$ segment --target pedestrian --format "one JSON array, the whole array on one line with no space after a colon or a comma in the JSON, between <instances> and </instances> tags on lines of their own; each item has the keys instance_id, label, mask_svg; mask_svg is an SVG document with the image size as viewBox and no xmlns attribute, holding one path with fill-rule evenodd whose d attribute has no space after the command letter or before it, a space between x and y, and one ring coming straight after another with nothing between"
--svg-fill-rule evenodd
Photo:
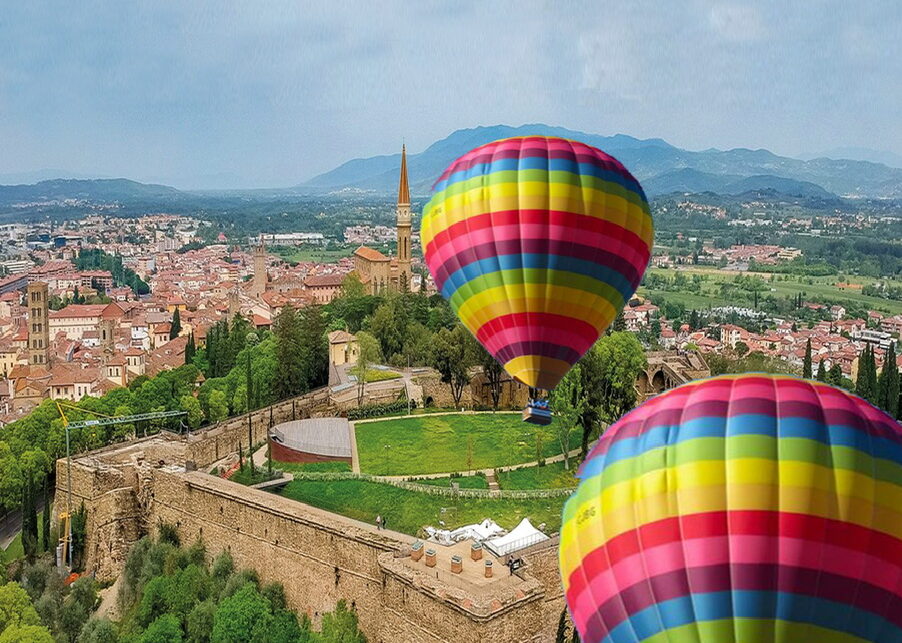
<instances>
[{"instance_id":1,"label":"pedestrian","mask_svg":"<svg viewBox=\"0 0 902 643\"><path fill-rule=\"evenodd\" d=\"M382 528L382 519L381 515L377 515L376 520L377 530L381 530Z\"/></svg>"},{"instance_id":2,"label":"pedestrian","mask_svg":"<svg viewBox=\"0 0 902 643\"><path fill-rule=\"evenodd\" d=\"M387 517L382 517L382 528L385 529L387 524Z\"/></svg>"}]
</instances>

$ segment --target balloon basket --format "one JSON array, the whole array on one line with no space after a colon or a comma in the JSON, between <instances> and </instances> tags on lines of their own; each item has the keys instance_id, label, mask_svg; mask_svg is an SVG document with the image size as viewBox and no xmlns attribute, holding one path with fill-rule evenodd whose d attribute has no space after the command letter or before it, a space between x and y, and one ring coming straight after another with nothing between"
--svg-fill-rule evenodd
<instances>
[{"instance_id":1,"label":"balloon basket","mask_svg":"<svg viewBox=\"0 0 902 643\"><path fill-rule=\"evenodd\" d=\"M531 400L528 405L524 408L522 415L522 421L541 426L549 425L552 421L552 416L551 411L547 404L547 401L541 400Z\"/></svg>"}]
</instances>

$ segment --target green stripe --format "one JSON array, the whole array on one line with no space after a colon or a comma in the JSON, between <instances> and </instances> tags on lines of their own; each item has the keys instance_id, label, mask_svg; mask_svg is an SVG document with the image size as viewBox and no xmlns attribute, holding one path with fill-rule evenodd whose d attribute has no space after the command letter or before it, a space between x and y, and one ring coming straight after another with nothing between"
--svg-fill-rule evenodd
<instances>
[{"instance_id":1,"label":"green stripe","mask_svg":"<svg viewBox=\"0 0 902 643\"><path fill-rule=\"evenodd\" d=\"M644 639L644 643L824 643L868 643L867 640L850 634L813 625L782 620L743 618L733 618L720 620L696 622L669 629Z\"/></svg>"},{"instance_id":2,"label":"green stripe","mask_svg":"<svg viewBox=\"0 0 902 643\"><path fill-rule=\"evenodd\" d=\"M483 274L467 282L455 291L449 301L455 312L471 297L493 287L501 287L522 284L534 284L560 286L595 294L609 301L616 310L625 304L622 294L615 288L603 281L577 273L549 269L528 268L526 269L503 270Z\"/></svg>"},{"instance_id":3,"label":"green stripe","mask_svg":"<svg viewBox=\"0 0 902 643\"><path fill-rule=\"evenodd\" d=\"M430 215L434 205L448 198L488 186L526 182L536 182L565 184L582 188L591 188L603 193L619 196L625 200L640 208L650 217L649 206L639 193L628 189L617 183L600 179L590 175L581 175L559 170L550 172L538 169L517 171L513 170L500 171L473 177L464 181L457 182L436 193L425 207L423 217L426 218Z\"/></svg>"}]
</instances>

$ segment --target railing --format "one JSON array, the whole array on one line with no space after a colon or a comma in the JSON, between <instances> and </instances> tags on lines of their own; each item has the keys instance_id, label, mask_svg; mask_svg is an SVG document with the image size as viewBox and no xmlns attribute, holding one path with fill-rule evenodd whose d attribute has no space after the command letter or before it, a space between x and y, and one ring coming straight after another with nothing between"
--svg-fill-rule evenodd
<instances>
[{"instance_id":1,"label":"railing","mask_svg":"<svg viewBox=\"0 0 902 643\"><path fill-rule=\"evenodd\" d=\"M295 480L326 481L357 480L369 482L387 484L407 490L434 495L449 497L468 498L519 499L561 497L568 496L574 492L573 488L506 490L470 489L457 489L367 474L346 472L309 472L299 471L292 473Z\"/></svg>"}]
</instances>

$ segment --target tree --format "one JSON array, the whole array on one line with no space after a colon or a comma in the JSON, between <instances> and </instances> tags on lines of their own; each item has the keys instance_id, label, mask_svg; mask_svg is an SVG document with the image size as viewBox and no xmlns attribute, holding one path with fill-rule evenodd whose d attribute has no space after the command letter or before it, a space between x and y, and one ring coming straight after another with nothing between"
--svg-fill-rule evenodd
<instances>
[{"instance_id":1,"label":"tree","mask_svg":"<svg viewBox=\"0 0 902 643\"><path fill-rule=\"evenodd\" d=\"M430 364L431 346L433 334L427 327L418 322L413 322L408 324L406 336L404 340L403 354L410 365L417 366L424 366Z\"/></svg>"},{"instance_id":2,"label":"tree","mask_svg":"<svg viewBox=\"0 0 902 643\"><path fill-rule=\"evenodd\" d=\"M900 386L899 368L896 361L895 342L891 342L885 354L884 358L883 367L878 382L878 406L894 418L898 416L899 408Z\"/></svg>"},{"instance_id":3,"label":"tree","mask_svg":"<svg viewBox=\"0 0 902 643\"><path fill-rule=\"evenodd\" d=\"M276 339L279 376L275 381L276 398L283 399L301 394L306 390L307 380L308 357L305 350L300 323L297 313L292 306L288 305L282 307L273 324L273 329Z\"/></svg>"},{"instance_id":4,"label":"tree","mask_svg":"<svg viewBox=\"0 0 902 643\"><path fill-rule=\"evenodd\" d=\"M749 352L749 348L747 344L742 341L736 342L735 349L736 353L741 357L745 356Z\"/></svg>"},{"instance_id":5,"label":"tree","mask_svg":"<svg viewBox=\"0 0 902 643\"><path fill-rule=\"evenodd\" d=\"M51 499L49 493L49 474L44 479L43 493L44 499L44 508L42 516L42 524L41 528L42 538L42 546L44 551L49 552L54 552L54 545L51 541L50 537L51 529L50 530L51 522L50 518L51 514Z\"/></svg>"},{"instance_id":6,"label":"tree","mask_svg":"<svg viewBox=\"0 0 902 643\"><path fill-rule=\"evenodd\" d=\"M827 373L826 371L825 360L822 358L819 363L817 372L816 379L821 382L825 382L826 380Z\"/></svg>"},{"instance_id":7,"label":"tree","mask_svg":"<svg viewBox=\"0 0 902 643\"><path fill-rule=\"evenodd\" d=\"M200 403L197 398L189 394L181 397L180 402L180 408L187 413L186 420L188 427L193 430L199 427L203 420L204 414Z\"/></svg>"},{"instance_id":8,"label":"tree","mask_svg":"<svg viewBox=\"0 0 902 643\"><path fill-rule=\"evenodd\" d=\"M607 334L609 335L615 332L622 332L627 330L627 327L624 314L622 307L618 312L616 316L608 329Z\"/></svg>"},{"instance_id":9,"label":"tree","mask_svg":"<svg viewBox=\"0 0 902 643\"><path fill-rule=\"evenodd\" d=\"M361 331L356 334L356 339L358 346L358 358L356 368L358 387L358 406L362 405L363 401L367 374L371 365L380 361L382 356L379 342L373 335L365 331Z\"/></svg>"},{"instance_id":10,"label":"tree","mask_svg":"<svg viewBox=\"0 0 902 643\"><path fill-rule=\"evenodd\" d=\"M12 625L4 630L0 635L0 643L54 643L53 637L50 631L45 627L38 625Z\"/></svg>"},{"instance_id":11,"label":"tree","mask_svg":"<svg viewBox=\"0 0 902 643\"><path fill-rule=\"evenodd\" d=\"M183 639L181 626L177 617L172 614L166 614L156 619L145 631L141 637L139 643L182 643Z\"/></svg>"},{"instance_id":12,"label":"tree","mask_svg":"<svg viewBox=\"0 0 902 643\"><path fill-rule=\"evenodd\" d=\"M479 343L473 341L475 356L474 361L481 368L490 392L493 410L498 410L502 389L502 378L504 373L504 369L492 355Z\"/></svg>"},{"instance_id":13,"label":"tree","mask_svg":"<svg viewBox=\"0 0 902 643\"><path fill-rule=\"evenodd\" d=\"M601 367L599 385L600 403L599 414L602 421L612 423L633 407L637 401L636 380L638 376L646 367L647 363L643 349L637 338L630 332L619 332L601 338L592 349L597 353ZM584 386L583 391L590 390Z\"/></svg>"},{"instance_id":14,"label":"tree","mask_svg":"<svg viewBox=\"0 0 902 643\"><path fill-rule=\"evenodd\" d=\"M176 338L180 335L182 328L180 318L180 313L177 307L173 314L171 325L170 334L170 341Z\"/></svg>"},{"instance_id":15,"label":"tree","mask_svg":"<svg viewBox=\"0 0 902 643\"><path fill-rule=\"evenodd\" d=\"M246 396L247 400L246 406L248 413L256 408L254 393L253 371L251 357L251 352L247 350L245 369Z\"/></svg>"},{"instance_id":16,"label":"tree","mask_svg":"<svg viewBox=\"0 0 902 643\"><path fill-rule=\"evenodd\" d=\"M803 362L802 377L810 380L812 376L812 350L811 339L808 338Z\"/></svg>"},{"instance_id":17,"label":"tree","mask_svg":"<svg viewBox=\"0 0 902 643\"><path fill-rule=\"evenodd\" d=\"M578 363L568 372L555 389L551 393L550 402L555 418L552 424L557 436L560 449L563 456L565 469L570 470L569 457L571 432L577 425L585 409L587 401L582 385L582 370Z\"/></svg>"},{"instance_id":18,"label":"tree","mask_svg":"<svg viewBox=\"0 0 902 643\"><path fill-rule=\"evenodd\" d=\"M876 364L874 354L870 345L866 345L859 357L858 370L857 378L855 384L855 394L873 403L876 401L877 392L876 389Z\"/></svg>"},{"instance_id":19,"label":"tree","mask_svg":"<svg viewBox=\"0 0 902 643\"><path fill-rule=\"evenodd\" d=\"M33 626L40 625L40 619L27 592L18 583L10 582L0 586L0 632L11 626Z\"/></svg>"},{"instance_id":20,"label":"tree","mask_svg":"<svg viewBox=\"0 0 902 643\"><path fill-rule=\"evenodd\" d=\"M98 618L92 617L83 626L78 636L78 643L119 643L119 636L116 627L111 621L105 618Z\"/></svg>"},{"instance_id":21,"label":"tree","mask_svg":"<svg viewBox=\"0 0 902 643\"><path fill-rule=\"evenodd\" d=\"M344 600L339 600L334 611L323 615L321 636L323 643L366 643L366 639L358 628L358 619L355 611L348 609L347 605Z\"/></svg>"},{"instance_id":22,"label":"tree","mask_svg":"<svg viewBox=\"0 0 902 643\"><path fill-rule=\"evenodd\" d=\"M460 325L456 325L453 331L443 328L435 334L433 342L433 350L432 365L439 373L442 381L450 386L453 400L456 408L459 407L464 388L469 382L469 368L473 351L469 349L468 344L473 341L468 331Z\"/></svg>"},{"instance_id":23,"label":"tree","mask_svg":"<svg viewBox=\"0 0 902 643\"><path fill-rule=\"evenodd\" d=\"M406 333L406 325L405 315L401 314L401 308L398 304L400 298L396 298L378 307L368 321L368 329L379 342L382 355L387 359L396 354L402 353L403 345L403 340Z\"/></svg>"},{"instance_id":24,"label":"tree","mask_svg":"<svg viewBox=\"0 0 902 643\"><path fill-rule=\"evenodd\" d=\"M22 503L21 507L22 519L21 538L24 554L28 560L32 560L38 552L38 539L34 484L31 476L26 474L22 489Z\"/></svg>"},{"instance_id":25,"label":"tree","mask_svg":"<svg viewBox=\"0 0 902 643\"><path fill-rule=\"evenodd\" d=\"M840 364L837 362L832 365L827 374L825 379L826 383L830 384L834 386L841 387L843 383L843 373Z\"/></svg>"},{"instance_id":26,"label":"tree","mask_svg":"<svg viewBox=\"0 0 902 643\"><path fill-rule=\"evenodd\" d=\"M253 583L247 582L237 592L221 601L214 615L213 628L210 639L211 643L242 643L265 639L266 628L272 616L268 602L259 592Z\"/></svg>"},{"instance_id":27,"label":"tree","mask_svg":"<svg viewBox=\"0 0 902 643\"><path fill-rule=\"evenodd\" d=\"M209 411L208 416L209 420L214 423L225 420L228 416L229 412L229 408L226 395L223 391L218 389L211 392L208 402Z\"/></svg>"},{"instance_id":28,"label":"tree","mask_svg":"<svg viewBox=\"0 0 902 643\"><path fill-rule=\"evenodd\" d=\"M185 364L192 364L197 351L195 342L194 333L190 332L188 338L185 351Z\"/></svg>"}]
</instances>

